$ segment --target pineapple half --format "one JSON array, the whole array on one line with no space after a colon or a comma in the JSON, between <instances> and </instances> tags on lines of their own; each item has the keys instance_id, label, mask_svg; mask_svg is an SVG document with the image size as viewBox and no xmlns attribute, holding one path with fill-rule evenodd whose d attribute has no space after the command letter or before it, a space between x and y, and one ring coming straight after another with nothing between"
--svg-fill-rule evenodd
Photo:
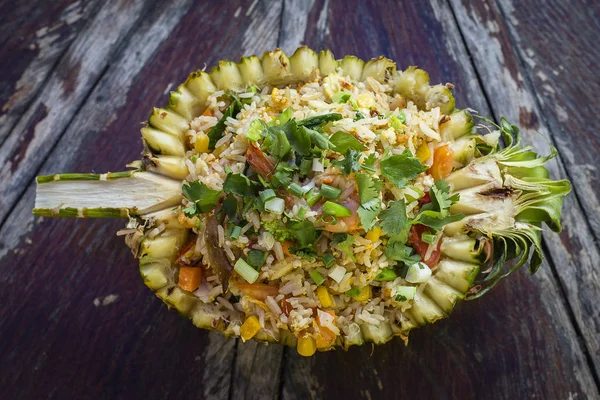
<instances>
[{"instance_id":1,"label":"pineapple half","mask_svg":"<svg viewBox=\"0 0 600 400\"><path fill-rule=\"evenodd\" d=\"M204 302L178 284L179 266L176 262L190 235L190 226L181 218L182 182L189 174L185 156L192 146L186 139L185 132L190 129L190 121L204 113L209 95L220 90L231 93L264 88L281 88L338 73L357 81L372 79L390 86L395 94L424 110L440 109L439 132L449 143L453 155L454 169L446 179L452 194L460 195L450 208L451 215L461 215L442 228L441 257L430 278L415 286L416 290L406 292L411 304L395 321L356 324L325 346L316 346L313 338L299 337L282 328L277 339L258 328L250 336L257 340L277 342L297 347L303 356L338 346L346 348L366 342L383 344L396 335L406 339L410 330L448 316L459 300L476 298L485 293L502 279L528 261L533 274L540 265L542 258L540 247L542 221L556 232L560 231L560 214L563 198L570 190L569 181L551 181L543 164L555 155L554 148L548 157L540 157L529 148L521 146L518 128L504 120L498 126L485 119L496 131L484 137L473 132L475 124L469 111L456 109L449 85L430 85L427 72L413 67L398 72L392 60L382 57L365 62L351 55L338 60L328 49L317 53L306 47L300 47L290 58L280 49L257 56L243 57L240 62L222 61L209 73L196 71L171 94L168 106L154 109L146 126L141 129L144 145L143 159L128 165L134 169L124 172L97 174L58 174L38 177L34 215L49 217L109 217L129 219L126 241L139 259L140 273L146 285L170 307L174 308L200 328L216 330L228 335L240 334L231 327L235 321L224 321L214 304ZM219 137L208 137L205 142L194 145L213 149ZM151 227L163 224L167 228L158 233ZM223 115L235 118L235 109ZM504 147L497 144L500 134L504 141Z\"/></svg>"}]
</instances>

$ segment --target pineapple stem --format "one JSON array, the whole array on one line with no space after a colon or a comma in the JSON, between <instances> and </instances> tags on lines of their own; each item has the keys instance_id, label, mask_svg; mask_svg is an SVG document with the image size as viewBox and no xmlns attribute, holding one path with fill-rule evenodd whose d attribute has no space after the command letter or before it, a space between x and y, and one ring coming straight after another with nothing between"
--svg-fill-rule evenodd
<instances>
[{"instance_id":1,"label":"pineapple stem","mask_svg":"<svg viewBox=\"0 0 600 400\"><path fill-rule=\"evenodd\" d=\"M123 172L100 174L60 174L37 177L36 199L33 213L38 216L78 218L125 218L150 213L179 205L181 201L181 182L153 173L133 170Z\"/></svg>"}]
</instances>

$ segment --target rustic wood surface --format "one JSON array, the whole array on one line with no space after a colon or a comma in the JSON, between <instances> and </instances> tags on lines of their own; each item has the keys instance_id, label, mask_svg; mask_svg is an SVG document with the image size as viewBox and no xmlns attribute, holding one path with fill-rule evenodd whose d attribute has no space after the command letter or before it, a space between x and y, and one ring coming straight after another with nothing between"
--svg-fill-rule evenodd
<instances>
[{"instance_id":1,"label":"rustic wood surface","mask_svg":"<svg viewBox=\"0 0 600 400\"><path fill-rule=\"evenodd\" d=\"M1 398L88 398L95 399L136 398L295 399L318 398L523 398L566 399L600 398L600 308L595 304L600 295L600 195L595 153L600 150L595 95L600 89L597 73L600 6L595 2L562 3L532 0L523 5L504 0L432 0L424 2L313 0L207 2L203 1L32 1L19 3L0 1L0 178L0 367ZM299 44L367 58L382 54L397 61L399 68L417 64L429 71L434 82L454 82L458 107L468 106L493 117L505 116L523 126L527 140L539 150L547 149L546 139L533 132L540 131L561 153L549 168L554 178L569 177L575 192L566 199L563 214L564 233L544 235L545 264L533 278L522 270L480 300L461 304L449 319L413 332L407 348L398 341L385 346L342 349L302 359L293 349L224 339L221 335L202 331L166 308L141 284L136 262L115 232L122 227L122 220L52 220L32 217L35 175L65 171L116 171L139 156L141 145L138 129L153 105L166 103L168 92L192 70L214 65L220 59L253 54L279 47L292 52Z\"/></svg>"}]
</instances>

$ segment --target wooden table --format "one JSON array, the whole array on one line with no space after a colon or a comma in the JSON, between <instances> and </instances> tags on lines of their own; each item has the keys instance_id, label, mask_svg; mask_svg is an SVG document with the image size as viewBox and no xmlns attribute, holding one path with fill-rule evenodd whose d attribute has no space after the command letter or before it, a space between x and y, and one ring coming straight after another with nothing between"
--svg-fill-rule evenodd
<instances>
[{"instance_id":1,"label":"wooden table","mask_svg":"<svg viewBox=\"0 0 600 400\"><path fill-rule=\"evenodd\" d=\"M243 2L103 0L0 1L0 281L0 391L2 399L75 398L106 399L202 398L261 399L271 398L404 399L452 398L561 399L599 398L600 351L600 209L597 160L600 149L600 121L598 117L600 8L597 1L564 2L540 0L442 0L365 2L333 0ZM138 129L152 106L167 103L167 93L191 71L223 59L258 53L280 47L291 53L301 42L316 49L329 48L337 55L354 54L365 59L383 54L397 61L399 68L417 64L428 70L433 82L454 82L458 107L470 107L495 118L504 116L522 126L528 142L543 151L552 142L561 153L549 166L553 178L570 178L575 190L565 201L562 233L544 235L545 264L533 278L523 269L480 300L461 304L450 318L414 332L407 348L399 341L373 349L369 346L300 357L294 349L223 339L219 334L202 331L163 306L141 283L136 262L115 232L124 225L120 220L53 220L32 217L35 175L69 171L116 171L139 156L142 146Z\"/></svg>"}]
</instances>

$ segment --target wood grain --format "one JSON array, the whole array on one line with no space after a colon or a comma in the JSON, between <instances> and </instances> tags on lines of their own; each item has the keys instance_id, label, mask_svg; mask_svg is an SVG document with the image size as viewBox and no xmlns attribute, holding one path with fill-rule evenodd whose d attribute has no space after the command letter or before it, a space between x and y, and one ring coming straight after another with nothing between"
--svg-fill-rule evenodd
<instances>
[{"instance_id":1,"label":"wood grain","mask_svg":"<svg viewBox=\"0 0 600 400\"><path fill-rule=\"evenodd\" d=\"M5 360L21 370L28 371L27 365L38 365L32 373L0 378L0 385L9 395L31 378L52 378L52 387L59 388L51 397L65 398L93 387L90 398L151 398L180 397L194 392L205 398L228 398L232 390L230 383L234 368L236 342L198 329L160 304L140 282L136 262L114 232L122 226L122 221L69 221L32 219L31 212L35 190L31 184L0 232L0 267L3 283L23 280L26 274L41 274L42 278L24 286L11 286L11 290L1 295L11 297L9 315L2 314L0 329L3 336L12 336L18 345L14 351L4 347L0 351L11 351L11 357ZM183 81L189 72L213 64L222 57L238 58L240 54L260 53L276 46L281 3L256 4L251 9L242 1L225 10L211 7L208 3L185 1L158 3L143 20L89 95L41 169L41 174L69 170L90 171L122 170L126 163L138 157L142 149L138 122L146 119L152 106L167 102L165 93L177 83ZM119 294L118 302L95 308L92 300L110 294ZM244 363L243 353L235 364L236 372L250 376L254 371L251 364ZM87 330L70 335L67 341L56 335L78 324L83 324ZM107 321L96 327L95 313L105 311ZM30 324L29 335L17 335L22 324ZM43 341L36 341L37 330L47 330ZM44 248L44 252L30 251L29 242ZM95 330L99 331L82 343L75 340L78 335L88 337ZM40 294L46 301L43 311L37 302ZM51 313L56 317L36 320L36 316ZM20 269L18 265L32 265L35 271ZM264 390L278 390L279 384L275 382ZM28 357L20 357L19 352L29 347ZM61 378L60 372L67 369L71 377ZM32 388L24 395L32 397L38 393ZM57 284L70 289L56 293ZM206 35L207 31L221 34ZM95 355L93 349L102 350Z\"/></svg>"},{"instance_id":2,"label":"wood grain","mask_svg":"<svg viewBox=\"0 0 600 400\"><path fill-rule=\"evenodd\" d=\"M74 115L107 65L115 51L127 33L136 23L144 8L152 5L141 0L121 0L106 3L98 12L69 48L60 61L41 92L37 95L3 144L0 153L0 223L4 220L9 211L34 176L39 167L70 123Z\"/></svg>"},{"instance_id":3,"label":"wood grain","mask_svg":"<svg viewBox=\"0 0 600 400\"><path fill-rule=\"evenodd\" d=\"M506 25L510 32L523 65L523 76L535 89L534 95L539 104L542 118L549 128L556 143L560 146L567 173L574 184L575 193L584 208L596 240L600 240L600 191L597 184L600 178L600 173L597 168L598 150L600 146L600 122L595 105L600 88L596 64L600 58L600 47L597 42L600 29L600 3L596 1L560 2L547 7L543 0L529 1L522 6L507 0L499 0Z\"/></svg>"},{"instance_id":4,"label":"wood grain","mask_svg":"<svg viewBox=\"0 0 600 400\"><path fill-rule=\"evenodd\" d=\"M413 333L413 340L406 349L400 343L375 349L372 357L368 348L319 355L311 359L304 359L286 348L282 397L289 399L332 397L371 398L439 398L450 397L487 398L493 393L500 398L526 398L536 396L544 398L564 398L574 394L597 398L598 392L575 331L569 323L568 310L560 298L561 294L549 267L547 262L532 280L524 271L513 276L485 298L462 305L450 319ZM295 40L316 48L329 47L336 52L358 54L363 57L384 54L398 61L400 66L416 64L431 72L433 82L449 80L456 85L457 105L475 108L485 115L491 115L448 4L433 0L430 5L382 4L377 8L369 8L357 3L327 1L315 5L307 16L306 37ZM558 371L569 373L574 370L577 377L564 386ZM342 20L329 18L350 9L355 10ZM551 372L545 367L549 364L557 367ZM544 346L544 351L531 351ZM323 25L324 15L329 22ZM353 377L352 385L347 377Z\"/></svg>"},{"instance_id":5,"label":"wood grain","mask_svg":"<svg viewBox=\"0 0 600 400\"><path fill-rule=\"evenodd\" d=\"M44 2L21 2L7 1L0 3L0 24L3 28L0 32L0 99L0 144L2 143L30 102L47 81L49 73L53 70L57 61L89 19L89 17L100 5L99 1L84 2L72 0L60 0Z\"/></svg>"},{"instance_id":6,"label":"wood grain","mask_svg":"<svg viewBox=\"0 0 600 400\"><path fill-rule=\"evenodd\" d=\"M541 152L548 152L547 137L559 150L559 156L547 165L552 177L556 179L570 178L567 172L573 171L573 164L565 166L565 158L571 157L573 152L583 152L590 142L575 140L567 144L562 138L561 131L570 129L568 122L552 123L545 115L554 111L545 106L540 107L535 99L536 91L546 92L542 85L531 84L525 76L532 73L529 66L519 62L519 50L513 47L508 23L492 1L485 2L465 0L453 0L453 8L495 114L516 122L522 128L527 141ZM562 215L563 231L559 236L551 233L544 235L547 252L550 256L567 295L568 301L584 339L597 373L600 369L600 311L596 305L596 300L600 291L600 253L592 231L587 223L589 214L580 205L576 196L571 195L566 198ZM586 79L585 75L570 77L569 82L576 86ZM585 189L585 183L578 179L573 179L574 190ZM540 24L540 29L544 29L544 24ZM593 53L588 58L593 59Z\"/></svg>"}]
</instances>

